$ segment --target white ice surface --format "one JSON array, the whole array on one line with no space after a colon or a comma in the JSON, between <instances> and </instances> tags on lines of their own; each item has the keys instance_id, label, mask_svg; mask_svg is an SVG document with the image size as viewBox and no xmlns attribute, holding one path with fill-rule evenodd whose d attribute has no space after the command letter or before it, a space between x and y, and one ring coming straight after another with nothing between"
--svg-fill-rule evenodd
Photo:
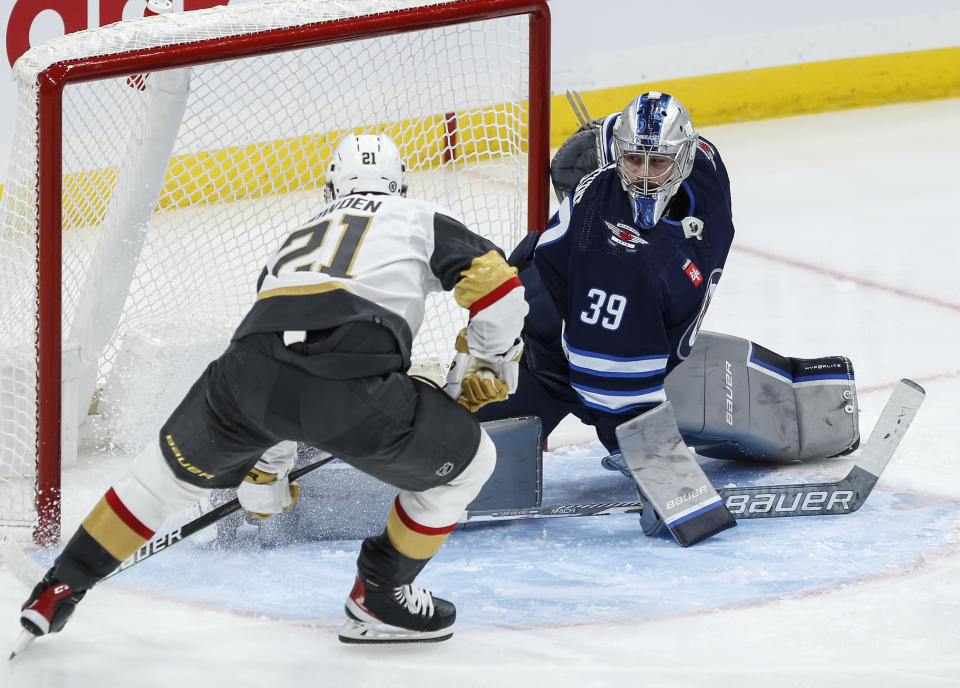
<instances>
[{"instance_id":1,"label":"white ice surface","mask_svg":"<svg viewBox=\"0 0 960 688\"><path fill-rule=\"evenodd\" d=\"M928 399L864 510L849 516L745 523L687 551L665 540L640 536L632 516L516 524L479 531L457 531L422 577L424 584L456 601L460 615L454 639L437 645L361 648L338 644L339 604L349 587L356 542L225 554L218 569L213 554L183 545L92 591L64 633L38 642L13 663L0 665L0 686L102 687L107 686L515 686L960 686L960 454L956 421L960 391L960 295L956 275L960 241L953 201L960 178L960 99L711 128L703 132L721 150L732 180L737 238L704 328L748 337L783 354L803 357L843 353L855 362L864 430L871 427L894 381L906 376L927 387ZM582 478L593 496L624 490L616 475L595 470L599 447L582 427L570 423L553 435L546 465L566 466L564 490ZM71 531L123 464L118 460L68 471L65 531ZM17 611L27 592L3 566L0 579L0 648L13 646ZM821 463L806 468L812 480L835 479L847 468Z\"/></svg>"}]
</instances>

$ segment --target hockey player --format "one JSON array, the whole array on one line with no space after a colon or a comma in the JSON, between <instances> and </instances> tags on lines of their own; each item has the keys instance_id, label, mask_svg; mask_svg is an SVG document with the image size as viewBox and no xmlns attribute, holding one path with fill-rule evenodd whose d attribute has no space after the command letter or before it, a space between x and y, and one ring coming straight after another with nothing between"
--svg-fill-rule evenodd
<instances>
[{"instance_id":1,"label":"hockey player","mask_svg":"<svg viewBox=\"0 0 960 688\"><path fill-rule=\"evenodd\" d=\"M595 428L602 443L611 453L618 449L615 427L665 401L664 377L688 355L722 272L734 233L728 175L716 147L696 133L687 110L675 97L652 91L633 99L624 110L585 126L560 149L551 168L560 201L559 209L541 235L531 235L512 253L511 263L520 266L530 310L524 329L525 349L520 369L519 393L508 400L485 407L477 415L482 420L524 415L540 416L546 437L569 412Z\"/></svg>"},{"instance_id":2,"label":"hockey player","mask_svg":"<svg viewBox=\"0 0 960 688\"><path fill-rule=\"evenodd\" d=\"M263 517L286 510L297 499L297 486L288 482L298 440L318 447L399 490L382 534L364 540L358 559L358 572L345 606L348 619L338 636L345 642L439 641L451 637L456 607L412 582L441 546L492 471L497 456L491 440L468 410L505 397L516 388L516 362L522 346L519 337L526 308L521 281L495 246L431 203L405 198L404 167L397 145L384 135L348 136L337 145L328 174L328 202L310 221L291 232L260 273L257 300L238 327L227 350L207 368L124 478L116 482L88 515L22 608L21 625L35 636L60 631L85 593L154 535L166 518L198 500L204 489L236 487L243 509ZM471 313L460 343L469 353L457 403L435 386L407 375L413 338L422 323L426 291L452 290L458 303Z\"/></svg>"},{"instance_id":3,"label":"hockey player","mask_svg":"<svg viewBox=\"0 0 960 688\"><path fill-rule=\"evenodd\" d=\"M721 275L734 233L728 175L717 149L695 131L688 112L678 100L661 92L648 92L632 100L623 111L592 122L584 111L577 111L583 126L560 147L551 165L551 175L561 206L544 232L526 237L509 258L519 268L530 310L524 326L525 349L519 372L519 394L479 410L478 419L488 421L511 416L540 416L545 437L570 413L593 427L610 455L602 460L603 467L620 471L637 483L642 500L658 507L645 509L640 523L649 535L665 523L680 543L694 543L734 523L686 447L711 458L784 463L847 454L860 444L852 362L842 355L806 359L783 356L742 338L699 330ZM688 501L682 487L699 475L703 508ZM697 516L668 512L674 504ZM627 452L622 436L634 437ZM670 459L653 464L652 455Z\"/></svg>"}]
</instances>

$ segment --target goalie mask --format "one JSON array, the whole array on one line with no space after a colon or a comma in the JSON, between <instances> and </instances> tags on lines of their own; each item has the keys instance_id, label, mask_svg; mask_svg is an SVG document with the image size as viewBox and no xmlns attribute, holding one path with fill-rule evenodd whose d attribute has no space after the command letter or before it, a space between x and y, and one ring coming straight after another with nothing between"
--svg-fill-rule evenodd
<instances>
[{"instance_id":1,"label":"goalie mask","mask_svg":"<svg viewBox=\"0 0 960 688\"><path fill-rule=\"evenodd\" d=\"M397 146L389 136L381 135L348 135L339 142L334 151L327 174L326 193L327 199L339 198L354 193L380 193L394 195L406 195L406 188L404 181L405 165Z\"/></svg>"},{"instance_id":2,"label":"goalie mask","mask_svg":"<svg viewBox=\"0 0 960 688\"><path fill-rule=\"evenodd\" d=\"M623 188L631 198L634 218L645 229L651 229L659 222L669 202L692 170L696 153L697 136L688 112L678 100L667 94L651 91L636 98L624 109L613 129L613 142L617 169Z\"/></svg>"}]
</instances>

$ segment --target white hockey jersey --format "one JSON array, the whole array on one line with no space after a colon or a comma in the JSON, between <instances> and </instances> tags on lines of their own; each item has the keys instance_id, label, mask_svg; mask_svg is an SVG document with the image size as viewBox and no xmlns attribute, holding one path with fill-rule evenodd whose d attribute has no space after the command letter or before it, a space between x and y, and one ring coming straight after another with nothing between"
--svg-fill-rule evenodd
<instances>
[{"instance_id":1,"label":"white hockey jersey","mask_svg":"<svg viewBox=\"0 0 960 688\"><path fill-rule=\"evenodd\" d=\"M415 337L423 320L425 295L443 289L438 277L432 273L429 263L434 251L434 217L441 209L428 202L378 194L357 194L333 201L303 226L292 232L266 265L266 274L258 290L261 299L280 293L309 292L316 288L342 288L401 315Z\"/></svg>"},{"instance_id":2,"label":"white hockey jersey","mask_svg":"<svg viewBox=\"0 0 960 688\"><path fill-rule=\"evenodd\" d=\"M234 335L234 339L256 332L328 329L353 320L373 319L391 328L408 351L424 317L425 297L430 292L454 289L457 302L466 309L478 308L507 287L519 286L515 270L507 265L500 250L488 240L471 231L442 208L425 201L381 194L354 194L329 202L319 213L289 235L261 272L257 301Z\"/></svg>"}]
</instances>

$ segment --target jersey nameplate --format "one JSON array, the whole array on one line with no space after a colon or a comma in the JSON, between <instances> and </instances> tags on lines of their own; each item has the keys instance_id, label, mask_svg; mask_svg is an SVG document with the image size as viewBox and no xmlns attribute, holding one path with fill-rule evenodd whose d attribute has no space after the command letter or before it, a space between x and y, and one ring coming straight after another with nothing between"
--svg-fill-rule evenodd
<instances>
[{"instance_id":1,"label":"jersey nameplate","mask_svg":"<svg viewBox=\"0 0 960 688\"><path fill-rule=\"evenodd\" d=\"M344 198L336 200L321 210L313 219L314 220L340 209L350 208L366 212L373 213L380 209L383 203L382 201L376 201L360 196L348 196Z\"/></svg>"}]
</instances>

